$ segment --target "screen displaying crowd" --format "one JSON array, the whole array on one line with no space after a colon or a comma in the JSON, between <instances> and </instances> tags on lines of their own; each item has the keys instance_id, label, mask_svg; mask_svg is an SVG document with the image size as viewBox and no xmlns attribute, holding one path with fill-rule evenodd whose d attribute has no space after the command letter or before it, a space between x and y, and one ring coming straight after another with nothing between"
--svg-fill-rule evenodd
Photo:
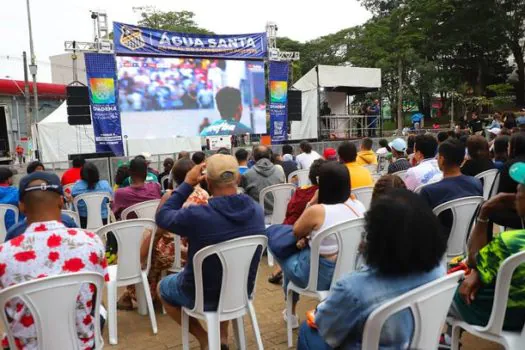
<instances>
[{"instance_id":1,"label":"screen displaying crowd","mask_svg":"<svg viewBox=\"0 0 525 350\"><path fill-rule=\"evenodd\" d=\"M131 138L141 138L145 136L167 137L178 136L203 136L224 135L266 132L266 116L264 70L264 62L209 59L133 57L117 57L118 73L119 104L122 115L124 132ZM149 125L161 125L155 129L138 127L143 120Z\"/></svg>"}]
</instances>

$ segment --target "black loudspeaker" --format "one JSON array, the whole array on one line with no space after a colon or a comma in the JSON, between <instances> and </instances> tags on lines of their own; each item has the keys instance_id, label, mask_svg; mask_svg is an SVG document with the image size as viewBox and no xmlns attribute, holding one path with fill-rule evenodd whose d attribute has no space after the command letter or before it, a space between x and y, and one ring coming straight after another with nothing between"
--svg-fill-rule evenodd
<instances>
[{"instance_id":1,"label":"black loudspeaker","mask_svg":"<svg viewBox=\"0 0 525 350\"><path fill-rule=\"evenodd\" d=\"M93 153L73 154L68 154L68 160L71 161L75 158L81 158L85 160L91 159L102 158L106 158L115 157L115 154L112 152L98 152Z\"/></svg>"},{"instance_id":2,"label":"black loudspeaker","mask_svg":"<svg viewBox=\"0 0 525 350\"><path fill-rule=\"evenodd\" d=\"M90 101L88 87L86 86L66 86L67 102L68 124L73 125L87 125L91 124Z\"/></svg>"},{"instance_id":3,"label":"black loudspeaker","mask_svg":"<svg viewBox=\"0 0 525 350\"><path fill-rule=\"evenodd\" d=\"M302 119L302 93L301 91L293 90L289 90L288 93L288 120L291 121L301 121Z\"/></svg>"}]
</instances>

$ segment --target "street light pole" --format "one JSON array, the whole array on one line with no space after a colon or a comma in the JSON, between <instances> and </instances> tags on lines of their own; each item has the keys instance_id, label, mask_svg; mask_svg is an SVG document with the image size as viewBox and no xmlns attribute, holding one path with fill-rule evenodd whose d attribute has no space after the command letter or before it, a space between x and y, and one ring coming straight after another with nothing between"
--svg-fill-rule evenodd
<instances>
[{"instance_id":1,"label":"street light pole","mask_svg":"<svg viewBox=\"0 0 525 350\"><path fill-rule=\"evenodd\" d=\"M34 50L33 40L32 33L32 26L30 10L30 1L28 0L26 1L27 7L27 12L29 33L30 47L31 63L29 69L33 79L33 84L34 106L34 120L38 121L39 106L38 102L37 75L37 71L36 58ZM32 131L31 128L31 118L28 119L29 123L27 133L28 137L31 138Z\"/></svg>"}]
</instances>

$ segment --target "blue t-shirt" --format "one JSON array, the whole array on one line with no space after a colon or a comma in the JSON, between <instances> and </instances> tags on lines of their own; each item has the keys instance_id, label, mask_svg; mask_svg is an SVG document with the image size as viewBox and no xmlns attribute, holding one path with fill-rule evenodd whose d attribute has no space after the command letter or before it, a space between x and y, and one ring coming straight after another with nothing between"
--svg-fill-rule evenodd
<instances>
[{"instance_id":1,"label":"blue t-shirt","mask_svg":"<svg viewBox=\"0 0 525 350\"><path fill-rule=\"evenodd\" d=\"M480 180L470 176L461 175L456 177L445 178L436 183L423 187L420 194L424 200L428 203L431 208L434 208L444 203L457 199L473 196L483 196L483 188Z\"/></svg>"},{"instance_id":2,"label":"blue t-shirt","mask_svg":"<svg viewBox=\"0 0 525 350\"><path fill-rule=\"evenodd\" d=\"M253 130L247 126L241 123L230 119L226 120L222 119L217 121L216 121L206 128L201 132L200 136L210 136L233 135L239 135L248 133L253 135Z\"/></svg>"},{"instance_id":3,"label":"blue t-shirt","mask_svg":"<svg viewBox=\"0 0 525 350\"><path fill-rule=\"evenodd\" d=\"M105 180L101 180L97 182L94 189L88 189L87 181L82 180L78 180L75 184L72 189L71 193L73 197L75 197L81 194L95 192L108 192L113 196L113 191L109 183ZM78 204L78 211L80 217L87 217L87 209L86 205L82 200ZM107 199L102 202L101 210L102 218L107 220L108 214L107 206L108 202Z\"/></svg>"},{"instance_id":4,"label":"blue t-shirt","mask_svg":"<svg viewBox=\"0 0 525 350\"><path fill-rule=\"evenodd\" d=\"M19 191L16 187L12 186L2 186L0 189L0 204L9 204L18 207L19 201ZM4 223L7 230L14 225L15 221L15 215L13 211L10 210L6 212ZM23 214L19 213L18 221L22 220L26 217Z\"/></svg>"},{"instance_id":5,"label":"blue t-shirt","mask_svg":"<svg viewBox=\"0 0 525 350\"><path fill-rule=\"evenodd\" d=\"M24 233L27 228L28 224L27 223L27 219L22 220L24 221L19 221L18 223L14 225L8 230L7 235L5 239L6 242ZM61 214L61 221L66 227L71 228L78 228L77 224L75 222L71 217L67 215Z\"/></svg>"},{"instance_id":6,"label":"blue t-shirt","mask_svg":"<svg viewBox=\"0 0 525 350\"><path fill-rule=\"evenodd\" d=\"M240 175L242 175L248 171L249 170L248 166L239 166L239 171Z\"/></svg>"},{"instance_id":7,"label":"blue t-shirt","mask_svg":"<svg viewBox=\"0 0 525 350\"><path fill-rule=\"evenodd\" d=\"M424 186L421 191L420 195L429 205L433 209L442 204L457 199L474 196L483 196L483 187L480 180L474 177L463 175L455 177L445 178L438 182L430 185ZM439 219L444 228L449 232L452 226L453 217L451 211L447 210L439 215Z\"/></svg>"}]
</instances>

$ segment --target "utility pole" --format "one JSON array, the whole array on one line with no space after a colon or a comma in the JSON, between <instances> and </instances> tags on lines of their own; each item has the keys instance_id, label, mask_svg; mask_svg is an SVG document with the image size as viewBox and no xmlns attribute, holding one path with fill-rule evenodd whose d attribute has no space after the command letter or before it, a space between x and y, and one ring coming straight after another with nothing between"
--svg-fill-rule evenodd
<instances>
[{"instance_id":1,"label":"utility pole","mask_svg":"<svg viewBox=\"0 0 525 350\"><path fill-rule=\"evenodd\" d=\"M25 115L26 131L26 135L29 136L29 133L31 129L30 125L31 121L30 95L29 82L27 62L27 55L25 51L23 53L24 76L24 87L25 109ZM19 136L20 134L20 128L19 130Z\"/></svg>"},{"instance_id":2,"label":"utility pole","mask_svg":"<svg viewBox=\"0 0 525 350\"><path fill-rule=\"evenodd\" d=\"M31 64L29 67L29 69L33 79L34 108L34 117L35 121L38 121L39 106L38 101L37 76L37 71L36 58L34 50L33 40L32 33L32 26L30 10L30 0L26 0L27 8L28 24L29 32L30 46ZM28 132L28 137L31 138L31 119L29 119Z\"/></svg>"}]
</instances>

